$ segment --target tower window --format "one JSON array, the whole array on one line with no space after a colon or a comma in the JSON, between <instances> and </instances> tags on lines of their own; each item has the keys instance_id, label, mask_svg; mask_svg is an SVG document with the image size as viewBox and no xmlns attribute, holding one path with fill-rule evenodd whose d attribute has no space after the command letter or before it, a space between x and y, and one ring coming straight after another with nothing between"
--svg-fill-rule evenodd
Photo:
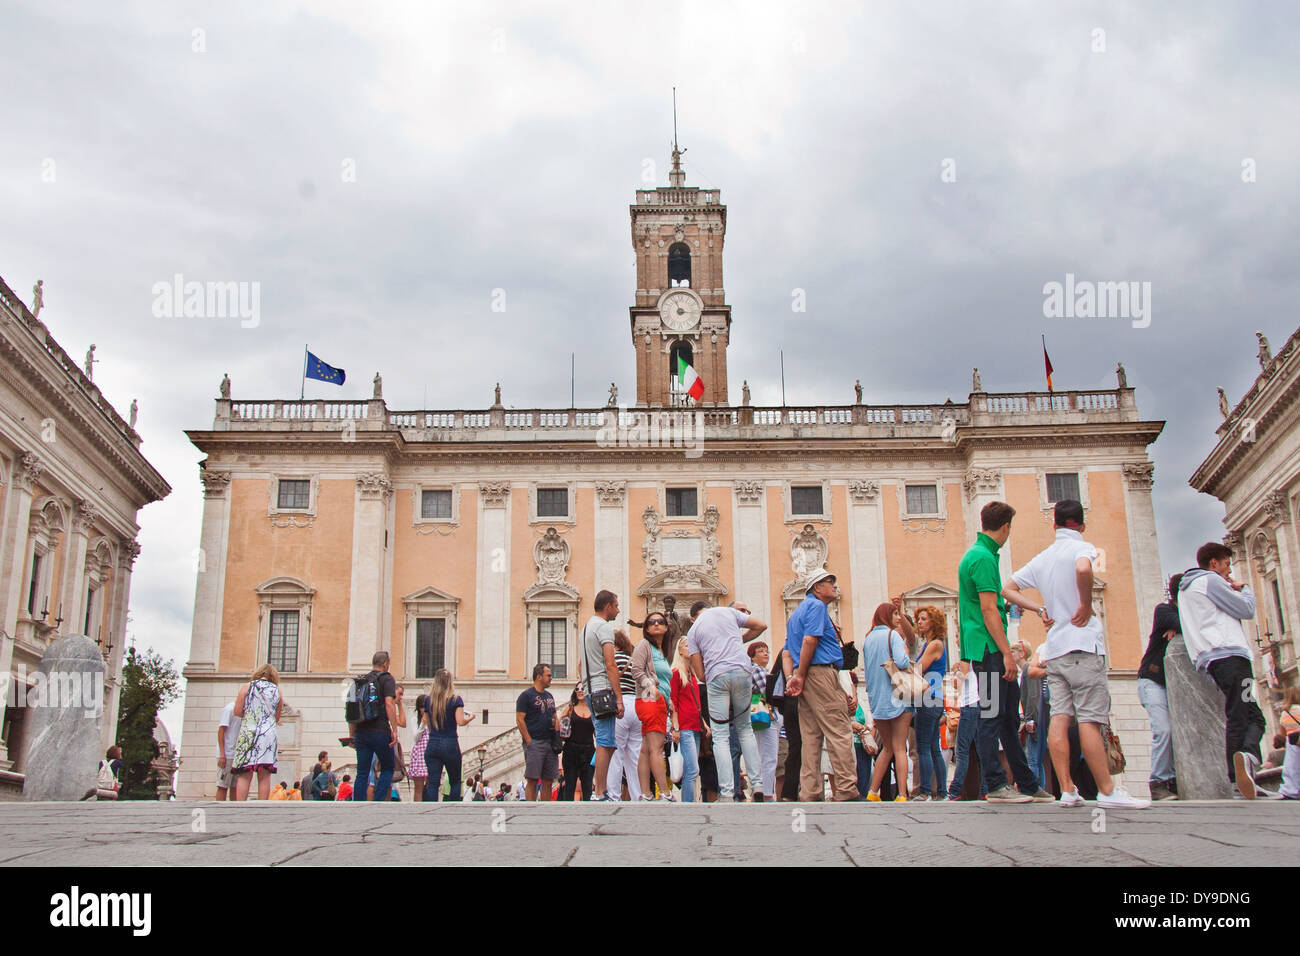
<instances>
[{"instance_id":1,"label":"tower window","mask_svg":"<svg viewBox=\"0 0 1300 956\"><path fill-rule=\"evenodd\" d=\"M668 256L668 278L670 287L682 286L691 287L691 256L689 246L683 242L675 242L669 247Z\"/></svg>"}]
</instances>

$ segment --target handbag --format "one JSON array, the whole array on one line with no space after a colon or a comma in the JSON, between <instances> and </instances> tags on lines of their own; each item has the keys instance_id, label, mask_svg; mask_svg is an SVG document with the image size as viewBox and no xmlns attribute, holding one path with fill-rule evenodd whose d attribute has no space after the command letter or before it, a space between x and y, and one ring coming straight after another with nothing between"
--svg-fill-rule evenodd
<instances>
[{"instance_id":1,"label":"handbag","mask_svg":"<svg viewBox=\"0 0 1300 956\"><path fill-rule=\"evenodd\" d=\"M673 783L680 783L684 773L684 759L678 744L674 743L672 746L668 761L669 772L670 778Z\"/></svg>"},{"instance_id":2,"label":"handbag","mask_svg":"<svg viewBox=\"0 0 1300 956\"><path fill-rule=\"evenodd\" d=\"M751 696L751 727L755 730L765 730L771 728L771 713L761 694L756 691Z\"/></svg>"},{"instance_id":3,"label":"handbag","mask_svg":"<svg viewBox=\"0 0 1300 956\"><path fill-rule=\"evenodd\" d=\"M911 661L906 668L900 669L894 662L892 654L892 634L890 640L890 655L882 665L890 679L894 697L905 705L917 706L922 703L929 686L927 681L915 671Z\"/></svg>"},{"instance_id":4,"label":"handbag","mask_svg":"<svg viewBox=\"0 0 1300 956\"><path fill-rule=\"evenodd\" d=\"M597 691L592 691L589 674L583 678L586 684L588 702L593 718L605 718L617 715L619 699L614 688L607 688ZM584 663L586 657L588 638L588 626L584 628L582 646Z\"/></svg>"},{"instance_id":5,"label":"handbag","mask_svg":"<svg viewBox=\"0 0 1300 956\"><path fill-rule=\"evenodd\" d=\"M1126 758L1123 751L1121 741L1108 724L1104 730L1104 735L1108 772L1113 775L1122 773L1126 765Z\"/></svg>"},{"instance_id":6,"label":"handbag","mask_svg":"<svg viewBox=\"0 0 1300 956\"><path fill-rule=\"evenodd\" d=\"M855 643L851 641L847 642L841 641L841 646L843 661L840 669L847 671L855 670L859 666L860 660L860 654Z\"/></svg>"}]
</instances>

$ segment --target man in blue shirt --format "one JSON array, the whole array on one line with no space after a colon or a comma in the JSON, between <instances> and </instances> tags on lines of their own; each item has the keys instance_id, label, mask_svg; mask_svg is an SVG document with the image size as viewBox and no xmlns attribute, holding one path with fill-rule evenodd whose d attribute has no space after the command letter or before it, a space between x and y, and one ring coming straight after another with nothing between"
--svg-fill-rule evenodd
<instances>
[{"instance_id":1,"label":"man in blue shirt","mask_svg":"<svg viewBox=\"0 0 1300 956\"><path fill-rule=\"evenodd\" d=\"M832 770L836 801L857 800L856 761L852 746L852 730L845 694L837 677L844 660L838 630L826 608L837 596L836 577L828 571L817 571L808 581L805 599L789 618L784 654L788 654L793 672L787 681L786 696L798 699L798 722L801 741L799 800L806 802L823 800L824 790L821 771L821 756L824 739Z\"/></svg>"}]
</instances>

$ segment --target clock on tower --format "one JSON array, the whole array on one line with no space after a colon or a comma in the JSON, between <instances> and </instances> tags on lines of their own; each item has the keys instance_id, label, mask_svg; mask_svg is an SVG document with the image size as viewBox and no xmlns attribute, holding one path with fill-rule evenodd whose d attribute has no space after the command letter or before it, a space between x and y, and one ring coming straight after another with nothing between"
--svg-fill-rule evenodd
<instances>
[{"instance_id":1,"label":"clock on tower","mask_svg":"<svg viewBox=\"0 0 1300 956\"><path fill-rule=\"evenodd\" d=\"M630 309L631 332L637 355L637 406L703 405L722 406L728 405L726 357L731 320L722 278L722 255L726 222L726 207L720 203L720 190L686 186L680 150L674 147L668 186L636 191L636 202L630 206L632 239L636 255L637 283L634 305ZM705 386L698 404L687 396L678 375L680 360L693 367Z\"/></svg>"}]
</instances>

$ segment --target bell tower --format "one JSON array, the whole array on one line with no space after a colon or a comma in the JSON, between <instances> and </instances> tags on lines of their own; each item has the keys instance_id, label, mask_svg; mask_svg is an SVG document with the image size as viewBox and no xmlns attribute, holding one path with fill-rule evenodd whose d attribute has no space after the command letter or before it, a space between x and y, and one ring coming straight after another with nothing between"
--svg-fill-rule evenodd
<instances>
[{"instance_id":1,"label":"bell tower","mask_svg":"<svg viewBox=\"0 0 1300 956\"><path fill-rule=\"evenodd\" d=\"M636 292L630 311L631 334L637 355L637 406L723 406L727 404L727 350L731 318L724 292L722 258L726 224L726 207L720 203L720 190L686 186L681 160L683 152L674 141L668 186L636 190L636 203L630 206L632 240L636 256ZM703 383L703 392L698 401L688 396L678 374L681 360L692 367Z\"/></svg>"}]
</instances>

